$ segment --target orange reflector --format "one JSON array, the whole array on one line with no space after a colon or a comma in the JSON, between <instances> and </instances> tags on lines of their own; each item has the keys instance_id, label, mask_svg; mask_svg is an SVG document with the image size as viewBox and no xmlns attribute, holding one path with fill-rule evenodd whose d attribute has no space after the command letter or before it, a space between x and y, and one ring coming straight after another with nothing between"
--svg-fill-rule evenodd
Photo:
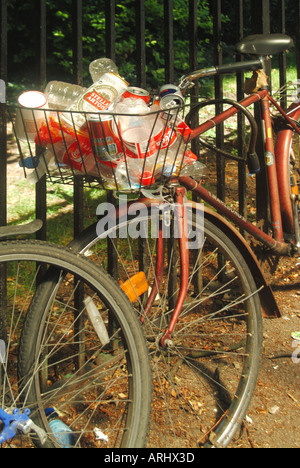
<instances>
[{"instance_id":1,"label":"orange reflector","mask_svg":"<svg viewBox=\"0 0 300 468\"><path fill-rule=\"evenodd\" d=\"M143 294L148 291L149 287L146 276L144 272L139 272L124 283L120 282L120 285L122 289L128 297L131 302L137 301L139 297Z\"/></svg>"},{"instance_id":2,"label":"orange reflector","mask_svg":"<svg viewBox=\"0 0 300 468\"><path fill-rule=\"evenodd\" d=\"M297 195L299 194L299 190L297 182L297 179L295 175L292 175L291 178L291 186L292 194Z\"/></svg>"}]
</instances>

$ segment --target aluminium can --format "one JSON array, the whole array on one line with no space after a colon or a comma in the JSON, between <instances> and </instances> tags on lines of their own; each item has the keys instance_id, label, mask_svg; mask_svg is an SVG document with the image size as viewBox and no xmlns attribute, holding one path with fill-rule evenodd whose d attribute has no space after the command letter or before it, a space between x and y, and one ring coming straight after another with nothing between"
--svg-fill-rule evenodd
<instances>
[{"instance_id":1,"label":"aluminium can","mask_svg":"<svg viewBox=\"0 0 300 468\"><path fill-rule=\"evenodd\" d=\"M176 86L172 84L169 84L162 86L159 93L160 99L160 105L162 109L183 105L185 103L184 98L179 88Z\"/></svg>"},{"instance_id":2,"label":"aluminium can","mask_svg":"<svg viewBox=\"0 0 300 468\"><path fill-rule=\"evenodd\" d=\"M114 120L112 115L105 115L93 116L89 113L87 123L93 150L96 157L101 161L119 160L119 154L123 152L122 145L120 140L116 135L113 130L114 124Z\"/></svg>"},{"instance_id":3,"label":"aluminium can","mask_svg":"<svg viewBox=\"0 0 300 468\"><path fill-rule=\"evenodd\" d=\"M141 99L148 105L150 102L150 93L147 91L141 88L135 87L128 87L128 88L122 96L122 100L129 98L132 99Z\"/></svg>"}]
</instances>

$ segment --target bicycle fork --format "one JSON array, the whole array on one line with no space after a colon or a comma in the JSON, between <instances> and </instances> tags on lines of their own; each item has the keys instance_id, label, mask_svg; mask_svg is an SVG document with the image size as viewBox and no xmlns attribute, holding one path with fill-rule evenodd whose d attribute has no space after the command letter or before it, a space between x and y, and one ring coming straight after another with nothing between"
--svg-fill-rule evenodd
<instances>
[{"instance_id":1,"label":"bicycle fork","mask_svg":"<svg viewBox=\"0 0 300 468\"><path fill-rule=\"evenodd\" d=\"M160 340L161 347L165 347L172 344L172 335L180 314L182 310L185 299L186 299L189 281L189 249L188 242L187 219L186 207L184 202L185 198L186 189L182 187L176 187L174 198L176 208L175 211L174 221L177 225L177 235L179 244L180 258L180 288L176 304L168 327ZM153 286L145 308L144 314L141 320L143 322L145 317L149 312L153 304L161 285L163 274L164 265L165 245L163 233L163 223L160 219L157 246L156 265L155 278Z\"/></svg>"}]
</instances>

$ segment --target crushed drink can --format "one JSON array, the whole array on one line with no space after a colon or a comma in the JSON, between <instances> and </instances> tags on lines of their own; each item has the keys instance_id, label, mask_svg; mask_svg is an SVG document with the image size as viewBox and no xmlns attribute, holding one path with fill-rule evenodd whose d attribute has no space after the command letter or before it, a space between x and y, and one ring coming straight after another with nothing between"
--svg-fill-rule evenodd
<instances>
[{"instance_id":1,"label":"crushed drink can","mask_svg":"<svg viewBox=\"0 0 300 468\"><path fill-rule=\"evenodd\" d=\"M162 109L183 105L185 101L179 87L176 86L171 84L167 84L167 85L162 86L159 93L160 99L160 105Z\"/></svg>"}]
</instances>

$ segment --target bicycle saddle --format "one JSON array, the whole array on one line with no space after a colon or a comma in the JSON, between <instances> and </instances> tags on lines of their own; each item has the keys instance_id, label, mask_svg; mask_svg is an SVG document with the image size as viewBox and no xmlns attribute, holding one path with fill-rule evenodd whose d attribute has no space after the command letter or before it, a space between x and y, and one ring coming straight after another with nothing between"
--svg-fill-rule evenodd
<instances>
[{"instance_id":1,"label":"bicycle saddle","mask_svg":"<svg viewBox=\"0 0 300 468\"><path fill-rule=\"evenodd\" d=\"M266 56L278 54L287 50L291 48L295 44L292 38L284 34L259 34L257 35L252 35L245 38L240 42L236 46L236 51L241 54L245 54L261 56Z\"/></svg>"}]
</instances>

